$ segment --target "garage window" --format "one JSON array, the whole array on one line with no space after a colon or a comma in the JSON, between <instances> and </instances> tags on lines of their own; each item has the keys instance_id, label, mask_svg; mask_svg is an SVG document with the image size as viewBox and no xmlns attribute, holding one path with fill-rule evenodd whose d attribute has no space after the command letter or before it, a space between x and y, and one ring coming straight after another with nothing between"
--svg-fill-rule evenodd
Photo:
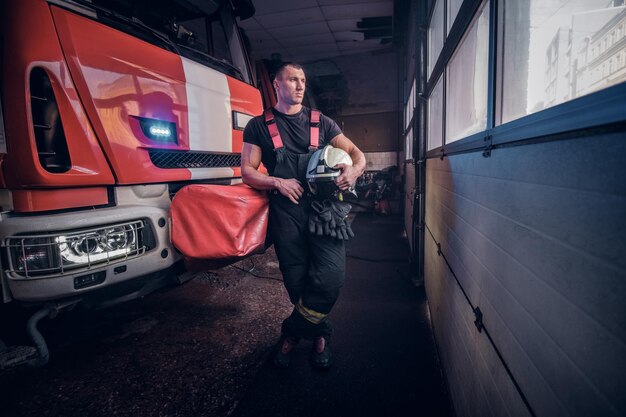
<instances>
[{"instance_id":1,"label":"garage window","mask_svg":"<svg viewBox=\"0 0 626 417\"><path fill-rule=\"evenodd\" d=\"M569 1L555 0L503 0L504 37L502 48L502 113L501 122L504 123L611 86L626 80L626 71L620 70L622 66L613 64L626 49L626 38L620 28L626 24L626 6L613 6L620 3L603 0Z\"/></svg>"},{"instance_id":2,"label":"garage window","mask_svg":"<svg viewBox=\"0 0 626 417\"><path fill-rule=\"evenodd\" d=\"M483 130L487 127L488 56L489 44L489 2L485 2L482 6L451 59L447 71L446 124L446 144Z\"/></svg>"},{"instance_id":3,"label":"garage window","mask_svg":"<svg viewBox=\"0 0 626 417\"><path fill-rule=\"evenodd\" d=\"M447 21L447 32L449 33L453 23L457 16L460 8L463 2L463 0L448 0Z\"/></svg>"},{"instance_id":4,"label":"garage window","mask_svg":"<svg viewBox=\"0 0 626 417\"><path fill-rule=\"evenodd\" d=\"M432 74L432 71L442 49L444 42L444 0L437 0L432 16L428 32L428 74Z\"/></svg>"},{"instance_id":5,"label":"garage window","mask_svg":"<svg viewBox=\"0 0 626 417\"><path fill-rule=\"evenodd\" d=\"M442 146L443 142L443 77L440 78L430 96L428 103L428 140L427 151Z\"/></svg>"}]
</instances>

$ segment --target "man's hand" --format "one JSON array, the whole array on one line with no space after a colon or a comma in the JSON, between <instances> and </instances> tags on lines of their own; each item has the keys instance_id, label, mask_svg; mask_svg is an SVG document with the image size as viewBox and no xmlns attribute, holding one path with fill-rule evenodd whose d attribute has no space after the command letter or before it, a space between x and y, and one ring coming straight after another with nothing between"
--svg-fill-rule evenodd
<instances>
[{"instance_id":1,"label":"man's hand","mask_svg":"<svg viewBox=\"0 0 626 417\"><path fill-rule=\"evenodd\" d=\"M335 182L342 191L348 189L355 184L358 177L361 176L365 169L366 165L365 156L351 140L341 133L331 139L330 144L347 152L352 160L352 166L344 164L337 164L334 168L341 169L342 172Z\"/></svg>"},{"instance_id":2,"label":"man's hand","mask_svg":"<svg viewBox=\"0 0 626 417\"><path fill-rule=\"evenodd\" d=\"M299 204L298 200L302 197L304 190L300 183L297 179L290 179L276 178L276 184L275 188L284 196L288 198L295 204Z\"/></svg>"},{"instance_id":3,"label":"man's hand","mask_svg":"<svg viewBox=\"0 0 626 417\"><path fill-rule=\"evenodd\" d=\"M346 190L356 183L357 178L360 176L360 171L354 167L346 164L338 164L333 168L337 169L341 169L342 173L335 181L339 189L343 191Z\"/></svg>"}]
</instances>

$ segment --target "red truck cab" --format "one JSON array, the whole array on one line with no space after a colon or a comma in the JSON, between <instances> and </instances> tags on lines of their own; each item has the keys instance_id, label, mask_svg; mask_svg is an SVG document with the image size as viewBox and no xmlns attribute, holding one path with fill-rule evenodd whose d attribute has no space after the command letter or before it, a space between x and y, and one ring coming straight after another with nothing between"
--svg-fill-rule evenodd
<instances>
[{"instance_id":1,"label":"red truck cab","mask_svg":"<svg viewBox=\"0 0 626 417\"><path fill-rule=\"evenodd\" d=\"M189 183L234 184L240 182L240 163L243 129L251 117L262 112L261 98L254 82L235 16L245 18L255 11L248 1L206 1L28 0L2 3L2 48L0 136L0 224L2 301L44 304L51 308L92 300L140 295L157 286L155 277L178 264L182 257L171 244L169 210L172 194Z\"/></svg>"}]
</instances>

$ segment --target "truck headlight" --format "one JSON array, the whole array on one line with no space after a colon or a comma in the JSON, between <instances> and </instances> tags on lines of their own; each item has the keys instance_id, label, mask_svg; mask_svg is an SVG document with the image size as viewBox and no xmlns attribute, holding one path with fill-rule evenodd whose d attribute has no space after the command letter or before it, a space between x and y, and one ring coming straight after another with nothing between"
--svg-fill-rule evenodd
<instances>
[{"instance_id":1,"label":"truck headlight","mask_svg":"<svg viewBox=\"0 0 626 417\"><path fill-rule=\"evenodd\" d=\"M60 266L57 258L52 251L49 238L38 238L28 238L20 239L19 250L12 250L18 248L11 248L11 252L13 263L18 271L25 271L33 273L51 271Z\"/></svg>"},{"instance_id":2,"label":"truck headlight","mask_svg":"<svg viewBox=\"0 0 626 417\"><path fill-rule=\"evenodd\" d=\"M63 273L67 270L90 267L96 265L130 257L138 256L144 252L146 248L142 244L142 230L145 226L142 220L132 222L64 233L32 236L16 236L5 239L4 245L9 248L13 272L27 276Z\"/></svg>"}]
</instances>

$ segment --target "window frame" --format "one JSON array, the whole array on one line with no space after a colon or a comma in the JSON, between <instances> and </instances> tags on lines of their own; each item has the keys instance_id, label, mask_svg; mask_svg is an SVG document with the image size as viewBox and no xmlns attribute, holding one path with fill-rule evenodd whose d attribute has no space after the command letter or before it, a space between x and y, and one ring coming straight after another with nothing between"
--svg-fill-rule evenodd
<instances>
[{"instance_id":1,"label":"window frame","mask_svg":"<svg viewBox=\"0 0 626 417\"><path fill-rule=\"evenodd\" d=\"M425 56L427 57L426 62L426 76L429 77L433 76L437 71L436 65L438 61L434 62L432 69L430 69L430 60L429 62L430 55L431 35L430 31L432 26L435 15L436 6L441 3L443 8L442 15L443 22L442 27L442 32L443 44L439 56L440 58L445 47L446 38L449 34L447 27L447 14L448 0L433 0L431 7L429 11L428 22L426 30L427 35L426 38L426 52Z\"/></svg>"},{"instance_id":2,"label":"window frame","mask_svg":"<svg viewBox=\"0 0 626 417\"><path fill-rule=\"evenodd\" d=\"M426 151L426 159L466 152L483 150L483 156L489 156L492 147L505 145L510 146L531 142L555 140L581 135L599 129L606 131L623 130L626 118L626 81L521 117L505 123L501 124L502 72L502 42L497 41L502 38L504 27L504 14L501 0L490 0L489 9L489 47L487 121L487 129L447 144L444 129L443 146ZM447 86L446 68L483 2L488 0L464 0L450 29L444 40L444 44L431 73L427 75L426 86L422 98L429 99L440 76L444 76L444 91ZM435 2L431 2L427 30L430 26ZM445 5L444 16L447 16L447 0ZM446 117L444 99L444 125ZM428 63L422 63L427 71Z\"/></svg>"},{"instance_id":3,"label":"window frame","mask_svg":"<svg viewBox=\"0 0 626 417\"><path fill-rule=\"evenodd\" d=\"M416 90L417 86L414 77L406 80L411 82L410 86L406 88L403 113L403 125L402 134L404 146L403 147L405 153L404 158L404 162L414 160L414 143L413 143L415 135L413 134L414 130L413 127L415 122L416 112Z\"/></svg>"},{"instance_id":4,"label":"window frame","mask_svg":"<svg viewBox=\"0 0 626 417\"><path fill-rule=\"evenodd\" d=\"M425 108L425 118L426 123L425 148L428 153L429 149L429 145L431 141L431 128L430 124L431 116L431 111L432 95L441 81L441 118L439 119L441 135L441 142L443 146L446 132L445 116L446 110L447 79L443 73L440 78L441 79L436 80L435 84L427 101ZM441 149L442 145L431 149L432 150Z\"/></svg>"},{"instance_id":5,"label":"window frame","mask_svg":"<svg viewBox=\"0 0 626 417\"><path fill-rule=\"evenodd\" d=\"M490 37L491 29L491 12L485 3L492 4L494 0L482 0L469 23L467 27L449 58L443 72L446 88L446 94L444 97L444 106L443 123L445 127L443 131L444 133L442 140L443 145L449 145L447 140L448 126L448 120L446 117L448 98L448 93L452 91L450 78L451 64L457 53L461 53L460 52L469 30L473 24L479 25L479 17L478 13L487 10L489 17L488 37ZM491 50L487 50L487 88L485 108L486 113L485 118L485 129L491 128L493 122L490 118L491 110L489 106L490 89L490 72L492 62L491 57ZM458 139L451 140L450 144L471 136L482 131L481 129L479 132L472 133Z\"/></svg>"}]
</instances>

